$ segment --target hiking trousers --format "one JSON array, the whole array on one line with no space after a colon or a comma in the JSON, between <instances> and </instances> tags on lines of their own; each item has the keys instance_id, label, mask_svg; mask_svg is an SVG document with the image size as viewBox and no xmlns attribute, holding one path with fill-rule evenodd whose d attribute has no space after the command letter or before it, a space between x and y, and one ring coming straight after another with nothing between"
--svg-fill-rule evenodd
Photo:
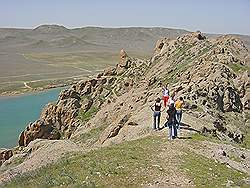
<instances>
[{"instance_id":1,"label":"hiking trousers","mask_svg":"<svg viewBox=\"0 0 250 188\"><path fill-rule=\"evenodd\" d=\"M172 139L176 138L177 136L177 127L175 123L174 122L171 122L167 123L167 124L169 128L169 138Z\"/></svg>"},{"instance_id":2,"label":"hiking trousers","mask_svg":"<svg viewBox=\"0 0 250 188\"><path fill-rule=\"evenodd\" d=\"M176 113L177 129L180 130L180 125L182 117L182 110L177 110Z\"/></svg>"},{"instance_id":3,"label":"hiking trousers","mask_svg":"<svg viewBox=\"0 0 250 188\"><path fill-rule=\"evenodd\" d=\"M159 129L160 127L160 120L161 112L159 111L154 111L153 118L153 129Z\"/></svg>"},{"instance_id":4,"label":"hiking trousers","mask_svg":"<svg viewBox=\"0 0 250 188\"><path fill-rule=\"evenodd\" d=\"M163 96L164 106L165 107L166 107L169 99L169 96Z\"/></svg>"}]
</instances>

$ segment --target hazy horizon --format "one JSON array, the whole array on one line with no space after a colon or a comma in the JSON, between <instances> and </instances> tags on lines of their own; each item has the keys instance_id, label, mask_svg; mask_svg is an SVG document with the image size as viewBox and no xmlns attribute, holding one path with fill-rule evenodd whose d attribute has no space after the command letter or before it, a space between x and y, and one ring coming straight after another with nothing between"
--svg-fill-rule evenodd
<instances>
[{"instance_id":1,"label":"hazy horizon","mask_svg":"<svg viewBox=\"0 0 250 188\"><path fill-rule=\"evenodd\" d=\"M125 2L120 2L113 0L105 1L91 0L93 1L83 0L73 0L75 1L57 0L52 1L46 0L37 2L29 0L24 1L12 0L0 2L0 17L5 19L0 19L0 28L34 28L40 25L49 24L53 24L62 25L68 28L95 27L115 28L134 27L158 27L178 29L182 29L190 31L194 31L199 30L206 33L227 34L239 34L250 35L250 26L248 18L250 17L250 1L246 0L235 1L235 0L205 1L191 0L187 1L179 0L175 1L165 0L157 0L153 1L147 0L140 0L136 1L128 0Z\"/></svg>"}]
</instances>

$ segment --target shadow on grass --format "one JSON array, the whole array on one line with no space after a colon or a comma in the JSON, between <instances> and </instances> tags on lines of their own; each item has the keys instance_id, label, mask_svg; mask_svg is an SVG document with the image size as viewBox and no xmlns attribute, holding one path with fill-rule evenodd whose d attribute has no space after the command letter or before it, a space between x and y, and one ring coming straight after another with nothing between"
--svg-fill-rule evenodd
<instances>
[{"instance_id":1,"label":"shadow on grass","mask_svg":"<svg viewBox=\"0 0 250 188\"><path fill-rule=\"evenodd\" d=\"M180 125L180 129L186 130L193 131L197 133L200 133L200 131L193 128L189 125L184 123L181 123Z\"/></svg>"},{"instance_id":2,"label":"shadow on grass","mask_svg":"<svg viewBox=\"0 0 250 188\"><path fill-rule=\"evenodd\" d=\"M182 140L188 139L192 139L192 137L190 136L177 136L177 139L184 139Z\"/></svg>"},{"instance_id":3,"label":"shadow on grass","mask_svg":"<svg viewBox=\"0 0 250 188\"><path fill-rule=\"evenodd\" d=\"M182 129L192 131L199 133L200 133L200 131L193 128L189 125L184 123L180 123L180 129ZM161 130L165 128L168 128L168 125L167 127L165 123L163 126L158 129Z\"/></svg>"}]
</instances>

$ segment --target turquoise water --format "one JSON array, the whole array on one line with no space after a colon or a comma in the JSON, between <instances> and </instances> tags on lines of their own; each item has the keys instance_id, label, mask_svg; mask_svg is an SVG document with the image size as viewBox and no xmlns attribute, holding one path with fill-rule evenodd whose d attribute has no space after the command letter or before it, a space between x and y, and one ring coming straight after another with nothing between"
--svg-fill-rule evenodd
<instances>
[{"instance_id":1,"label":"turquoise water","mask_svg":"<svg viewBox=\"0 0 250 188\"><path fill-rule=\"evenodd\" d=\"M41 110L48 102L52 102L57 100L58 95L63 88L57 88L55 89L51 89L47 91L18 96L0 97L0 148L7 148L12 147L17 145L19 135L29 122L33 121L39 118Z\"/></svg>"}]
</instances>

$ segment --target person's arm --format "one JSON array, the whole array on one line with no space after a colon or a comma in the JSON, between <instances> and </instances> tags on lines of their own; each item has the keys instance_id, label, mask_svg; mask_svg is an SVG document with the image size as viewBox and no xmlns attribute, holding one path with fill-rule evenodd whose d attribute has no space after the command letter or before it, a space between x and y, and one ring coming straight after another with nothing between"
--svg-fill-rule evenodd
<instances>
[{"instance_id":1,"label":"person's arm","mask_svg":"<svg viewBox=\"0 0 250 188\"><path fill-rule=\"evenodd\" d=\"M169 116L169 112L170 111L166 110L167 114L166 112L166 118L168 122Z\"/></svg>"}]
</instances>

